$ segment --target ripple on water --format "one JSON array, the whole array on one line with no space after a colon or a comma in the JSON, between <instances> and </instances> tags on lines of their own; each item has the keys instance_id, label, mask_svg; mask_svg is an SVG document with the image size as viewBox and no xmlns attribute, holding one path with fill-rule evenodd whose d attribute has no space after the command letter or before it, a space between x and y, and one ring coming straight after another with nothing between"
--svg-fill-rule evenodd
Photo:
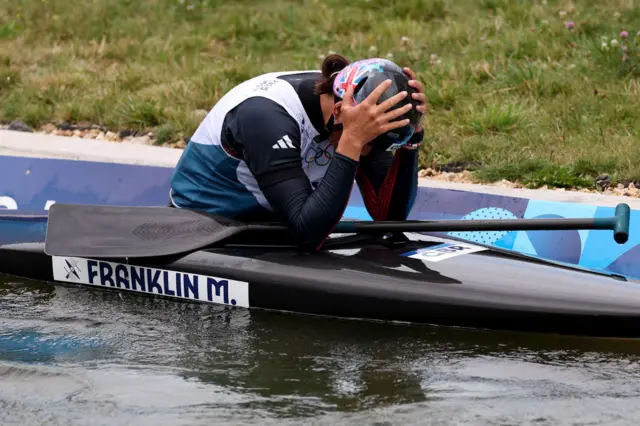
<instances>
[{"instance_id":1,"label":"ripple on water","mask_svg":"<svg viewBox=\"0 0 640 426\"><path fill-rule=\"evenodd\" d=\"M212 384L182 378L180 372L145 367L104 365L89 369L78 366L53 367L40 365L28 366L0 363L0 408L0 424L6 425L21 422L25 424L126 424L146 425L195 424L199 417L232 417L232 411L255 399Z\"/></svg>"},{"instance_id":2,"label":"ripple on water","mask_svg":"<svg viewBox=\"0 0 640 426\"><path fill-rule=\"evenodd\" d=\"M376 324L180 303L101 291L28 283L8 285L0 279L0 425L48 425L272 425L503 425L636 424L640 408L640 344L560 337Z\"/></svg>"}]
</instances>

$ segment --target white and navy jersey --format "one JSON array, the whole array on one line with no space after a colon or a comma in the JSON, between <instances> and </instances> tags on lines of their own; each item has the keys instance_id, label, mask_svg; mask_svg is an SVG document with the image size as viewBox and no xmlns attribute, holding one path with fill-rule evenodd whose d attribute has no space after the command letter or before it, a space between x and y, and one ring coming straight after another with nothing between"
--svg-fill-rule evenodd
<instances>
[{"instance_id":1,"label":"white and navy jersey","mask_svg":"<svg viewBox=\"0 0 640 426\"><path fill-rule=\"evenodd\" d=\"M417 182L417 152L407 150L395 155L386 151L374 151L358 162L336 153L328 137L319 97L313 88L322 77L317 70L263 74L240 84L224 95L208 114L191 138L172 175L170 198L173 206L201 210L244 221L265 220L279 220L285 222L305 245L319 247L341 217L349 198L353 184L357 181L370 215L376 220L402 220L406 217L414 199Z\"/></svg>"},{"instance_id":2,"label":"white and navy jersey","mask_svg":"<svg viewBox=\"0 0 640 426\"><path fill-rule=\"evenodd\" d=\"M320 136L324 128L320 105L307 104L307 110L299 93L305 89L309 92L315 82L321 75L315 71L302 72L272 73L259 76L238 85L220 99L194 133L172 178L171 199L175 206L182 207L199 208L229 217L234 217L274 210L263 194L257 179L267 185L287 177L286 170L292 161L297 161L313 187L323 178L335 150L326 137Z\"/></svg>"}]
</instances>

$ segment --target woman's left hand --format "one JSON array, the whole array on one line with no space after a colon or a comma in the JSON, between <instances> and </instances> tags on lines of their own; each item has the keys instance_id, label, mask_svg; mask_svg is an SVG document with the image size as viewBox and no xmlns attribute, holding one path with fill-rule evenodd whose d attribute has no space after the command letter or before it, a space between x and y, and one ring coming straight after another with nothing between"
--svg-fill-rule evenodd
<instances>
[{"instance_id":1,"label":"woman's left hand","mask_svg":"<svg viewBox=\"0 0 640 426\"><path fill-rule=\"evenodd\" d=\"M424 90L423 84L417 80L416 75L410 68L406 67L403 69L410 79L409 86L415 89L417 93L413 93L412 96L413 99L419 102L419 105L415 108L422 116L426 114L427 106L426 104L427 100ZM415 127L415 132L417 133L423 130L422 122L420 121Z\"/></svg>"}]
</instances>

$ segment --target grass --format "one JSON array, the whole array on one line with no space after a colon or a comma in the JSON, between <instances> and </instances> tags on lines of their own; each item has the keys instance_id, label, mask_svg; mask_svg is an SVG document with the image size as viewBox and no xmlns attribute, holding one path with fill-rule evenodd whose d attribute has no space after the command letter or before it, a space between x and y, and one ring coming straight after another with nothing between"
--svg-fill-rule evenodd
<instances>
[{"instance_id":1,"label":"grass","mask_svg":"<svg viewBox=\"0 0 640 426\"><path fill-rule=\"evenodd\" d=\"M91 122L116 130L124 128L157 132L157 144L174 142L194 132L202 115L194 112L208 110L226 91L247 78L269 71L318 68L322 57L331 51L341 52L351 59L375 56L389 57L416 70L429 95L429 114L425 121L427 132L420 158L423 168L462 163L475 164L474 175L479 181L516 180L532 186L593 187L595 177L605 172L618 181L640 181L640 43L640 4L634 0L448 0L300 0L296 1L274 0L91 0L77 3L54 0L0 0L0 89L0 120L20 119L35 127L51 122ZM626 39L619 36L622 29L630 33Z\"/></svg>"}]
</instances>

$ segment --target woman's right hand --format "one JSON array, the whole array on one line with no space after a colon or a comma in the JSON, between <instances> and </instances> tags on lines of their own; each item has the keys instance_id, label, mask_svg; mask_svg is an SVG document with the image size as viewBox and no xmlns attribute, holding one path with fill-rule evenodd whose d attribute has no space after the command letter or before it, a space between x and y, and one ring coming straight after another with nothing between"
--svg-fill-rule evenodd
<instances>
[{"instance_id":1,"label":"woman's right hand","mask_svg":"<svg viewBox=\"0 0 640 426\"><path fill-rule=\"evenodd\" d=\"M354 85L349 85L343 97L339 115L343 128L336 152L358 161L362 150L367 144L380 135L395 129L400 128L409 124L409 119L391 121L406 113L413 107L411 103L391 111L387 111L408 95L406 91L401 92L383 102L378 105L377 102L380 97L391 85L392 81L388 79L383 82L361 103L356 105L353 99Z\"/></svg>"}]
</instances>

